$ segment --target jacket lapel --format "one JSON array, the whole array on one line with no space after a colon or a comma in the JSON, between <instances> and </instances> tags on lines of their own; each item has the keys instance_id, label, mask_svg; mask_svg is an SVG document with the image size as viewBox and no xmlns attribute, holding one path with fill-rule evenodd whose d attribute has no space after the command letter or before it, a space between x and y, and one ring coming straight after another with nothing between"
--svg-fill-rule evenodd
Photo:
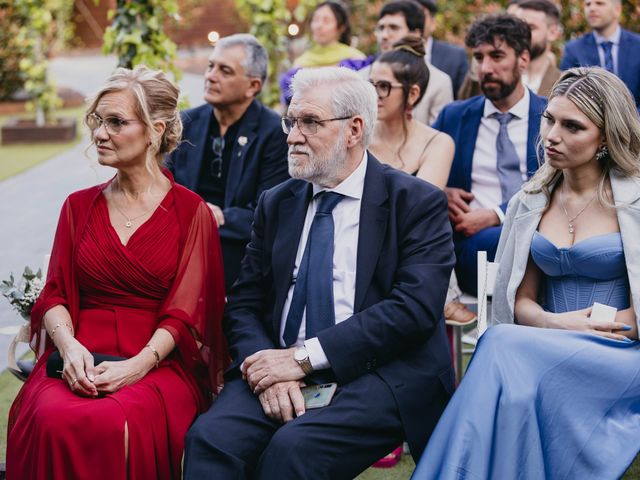
<instances>
[{"instance_id":1,"label":"jacket lapel","mask_svg":"<svg viewBox=\"0 0 640 480\"><path fill-rule=\"evenodd\" d=\"M205 147L209 141L208 135L211 121L213 114L213 108L209 105L205 105L202 109L198 109L196 115L189 119L189 124L193 130L189 136L189 140L193 141L193 147L184 149L184 154L186 157L182 163L186 167L182 173L184 180L184 186L193 191L197 191L199 177L204 159L204 153Z\"/></svg>"},{"instance_id":2,"label":"jacket lapel","mask_svg":"<svg viewBox=\"0 0 640 480\"><path fill-rule=\"evenodd\" d=\"M389 213L389 209L384 205L388 197L383 175L383 167L374 156L368 153L368 161L361 204L357 256L356 285L354 303L354 312L360 311L377 264L385 236Z\"/></svg>"},{"instance_id":3,"label":"jacket lapel","mask_svg":"<svg viewBox=\"0 0 640 480\"><path fill-rule=\"evenodd\" d=\"M312 194L312 184L302 181L292 185L291 190L292 195L280 202L278 212L279 224L275 235L272 252L272 271L276 295L273 322L274 331L279 332L283 308L291 283L295 261L308 207Z\"/></svg>"},{"instance_id":4,"label":"jacket lapel","mask_svg":"<svg viewBox=\"0 0 640 480\"><path fill-rule=\"evenodd\" d=\"M465 138L470 139L477 139L479 127L484 109L484 96L481 96L465 110L461 118L459 127L460 131L458 137L460 141L456 144L456 148L460 147L460 172L462 176L461 183L466 191L471 191L472 179L472 166L473 154L475 150L475 141L464 141Z\"/></svg>"},{"instance_id":5,"label":"jacket lapel","mask_svg":"<svg viewBox=\"0 0 640 480\"><path fill-rule=\"evenodd\" d=\"M536 151L542 113L546 105L546 100L530 91L530 100L528 126L527 149L527 177L530 178L537 170L539 166L538 156Z\"/></svg>"},{"instance_id":6,"label":"jacket lapel","mask_svg":"<svg viewBox=\"0 0 640 480\"><path fill-rule=\"evenodd\" d=\"M596 42L593 33L585 34L584 41L585 48L584 53L586 58L586 62L584 66L601 66L597 43Z\"/></svg>"},{"instance_id":7,"label":"jacket lapel","mask_svg":"<svg viewBox=\"0 0 640 480\"><path fill-rule=\"evenodd\" d=\"M228 174L225 189L225 207L233 204L233 198L242 179L245 168L246 155L257 136L258 119L260 114L261 106L255 98L243 116L234 145L232 150Z\"/></svg>"}]
</instances>

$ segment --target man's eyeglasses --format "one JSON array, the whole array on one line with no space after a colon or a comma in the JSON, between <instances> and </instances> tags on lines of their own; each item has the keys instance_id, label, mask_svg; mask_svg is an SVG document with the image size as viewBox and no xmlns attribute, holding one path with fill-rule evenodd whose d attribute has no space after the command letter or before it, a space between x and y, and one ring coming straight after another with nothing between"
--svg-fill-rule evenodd
<instances>
[{"instance_id":1,"label":"man's eyeglasses","mask_svg":"<svg viewBox=\"0 0 640 480\"><path fill-rule=\"evenodd\" d=\"M222 176L223 159L222 157L225 145L224 137L214 137L212 143L212 148L214 157L211 163L211 175L216 178L221 178Z\"/></svg>"},{"instance_id":2,"label":"man's eyeglasses","mask_svg":"<svg viewBox=\"0 0 640 480\"><path fill-rule=\"evenodd\" d=\"M393 88L400 88L403 86L400 84L394 84L388 81L384 80L379 81L375 82L376 81L368 80L374 87L379 98L385 98L389 96Z\"/></svg>"},{"instance_id":3,"label":"man's eyeglasses","mask_svg":"<svg viewBox=\"0 0 640 480\"><path fill-rule=\"evenodd\" d=\"M288 135L293 129L296 123L302 135L312 135L316 134L319 126L326 122L349 119L353 117L353 115L349 116L339 117L321 120L318 120L311 117L292 117L286 116L281 118L281 125L284 133Z\"/></svg>"},{"instance_id":4,"label":"man's eyeglasses","mask_svg":"<svg viewBox=\"0 0 640 480\"><path fill-rule=\"evenodd\" d=\"M132 122L137 122L140 120L134 119L125 119L115 116L109 116L104 119L94 112L87 115L85 120L88 127L93 133L104 124L106 130L109 135L118 135L122 129L122 128Z\"/></svg>"}]
</instances>

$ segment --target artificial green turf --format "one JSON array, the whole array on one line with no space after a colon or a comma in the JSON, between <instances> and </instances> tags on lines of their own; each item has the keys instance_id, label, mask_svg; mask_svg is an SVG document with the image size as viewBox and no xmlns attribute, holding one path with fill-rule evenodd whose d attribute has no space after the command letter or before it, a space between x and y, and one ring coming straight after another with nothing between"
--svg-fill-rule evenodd
<instances>
[{"instance_id":1,"label":"artificial green turf","mask_svg":"<svg viewBox=\"0 0 640 480\"><path fill-rule=\"evenodd\" d=\"M18 391L23 384L17 379L7 370L6 370L0 374L0 463L5 463L6 453L6 436L7 420L9 409Z\"/></svg>"},{"instance_id":2,"label":"artificial green turf","mask_svg":"<svg viewBox=\"0 0 640 480\"><path fill-rule=\"evenodd\" d=\"M61 110L57 112L57 116L62 117L72 117L77 119L77 134L76 139L70 142L62 143L0 145L0 181L24 171L49 159L58 154L70 149L74 145L78 142L81 137L82 127L81 120L84 113L84 107ZM18 115L0 116L0 125L4 124L7 119L11 118L29 116L24 114Z\"/></svg>"}]
</instances>

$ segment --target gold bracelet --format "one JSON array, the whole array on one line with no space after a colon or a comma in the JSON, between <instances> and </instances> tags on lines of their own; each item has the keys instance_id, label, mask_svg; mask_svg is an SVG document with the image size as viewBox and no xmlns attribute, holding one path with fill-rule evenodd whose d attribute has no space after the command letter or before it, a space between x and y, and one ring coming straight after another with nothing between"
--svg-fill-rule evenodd
<instances>
[{"instance_id":1,"label":"gold bracelet","mask_svg":"<svg viewBox=\"0 0 640 480\"><path fill-rule=\"evenodd\" d=\"M158 352L154 346L150 344L147 344L145 347L150 349L154 355L156 359L155 363L155 367L158 368L160 360L160 357Z\"/></svg>"},{"instance_id":2,"label":"gold bracelet","mask_svg":"<svg viewBox=\"0 0 640 480\"><path fill-rule=\"evenodd\" d=\"M73 332L72 329L68 323L60 324L62 323L57 323L51 331L50 336L53 339L54 336L59 327L64 326L65 326L69 329L71 333Z\"/></svg>"}]
</instances>

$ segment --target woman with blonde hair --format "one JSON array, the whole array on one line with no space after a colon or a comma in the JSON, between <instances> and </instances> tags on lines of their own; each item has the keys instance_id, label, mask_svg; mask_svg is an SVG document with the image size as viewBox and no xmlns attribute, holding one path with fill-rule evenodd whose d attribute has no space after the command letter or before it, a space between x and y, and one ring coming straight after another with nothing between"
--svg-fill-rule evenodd
<instances>
[{"instance_id":1,"label":"woman with blonde hair","mask_svg":"<svg viewBox=\"0 0 640 480\"><path fill-rule=\"evenodd\" d=\"M100 164L117 169L111 181L71 194L64 203L55 236L46 285L31 313L32 346L46 339L46 349L12 405L8 424L7 477L37 479L103 478L114 479L180 478L184 435L195 417L208 407L226 359L221 320L224 301L224 289L218 233L211 212L199 196L174 183L170 174L161 167L164 156L176 147L183 131L177 107L179 89L161 72L138 66L133 70L118 68L89 105L85 118Z\"/></svg>"},{"instance_id":2,"label":"woman with blonde hair","mask_svg":"<svg viewBox=\"0 0 640 480\"><path fill-rule=\"evenodd\" d=\"M464 380L441 418L413 478L419 479L478 478L620 478L640 449L639 397L640 393L638 322L640 315L640 153L640 125L633 98L623 83L614 75L599 67L571 69L563 73L553 89L540 126L545 163L509 204L496 258L499 264L493 299L492 326L482 337Z\"/></svg>"}]
</instances>

